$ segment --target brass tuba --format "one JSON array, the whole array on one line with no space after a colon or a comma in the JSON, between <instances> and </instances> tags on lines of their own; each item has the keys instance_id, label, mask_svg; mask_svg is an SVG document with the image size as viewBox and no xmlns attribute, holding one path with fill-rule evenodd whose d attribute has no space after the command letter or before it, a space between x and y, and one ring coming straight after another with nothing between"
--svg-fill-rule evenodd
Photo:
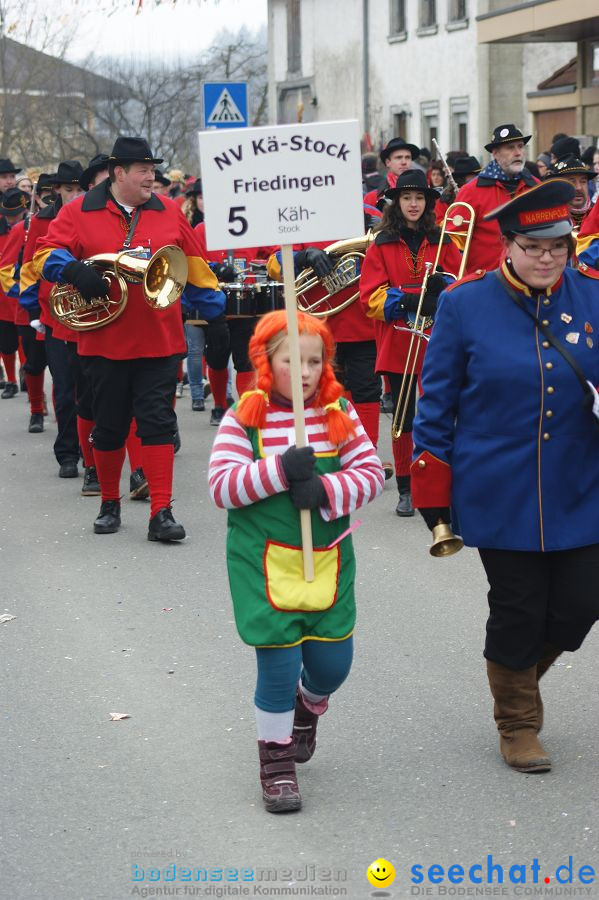
<instances>
[{"instance_id":1,"label":"brass tuba","mask_svg":"<svg viewBox=\"0 0 599 900\"><path fill-rule=\"evenodd\" d=\"M157 251L149 260L140 258L130 251L124 251L114 254L101 254L91 257L83 262L94 267L106 282L108 291L116 284L118 288L118 297L98 297L88 301L70 284L58 284L53 287L49 299L50 310L53 316L64 325L78 331L88 331L102 327L117 319L124 311L128 298L128 283L142 285L145 299L149 306L156 310L166 309L180 298L187 280L188 268L186 256L180 248L172 245L166 245Z\"/></svg>"},{"instance_id":2,"label":"brass tuba","mask_svg":"<svg viewBox=\"0 0 599 900\"><path fill-rule=\"evenodd\" d=\"M358 284L361 272L361 266L367 250L375 236L370 229L366 234L360 237L336 242L325 248L325 252L333 258L334 264L332 271L322 278L318 278L311 268L306 268L297 276L295 284L297 305L300 310L319 318L337 314L350 305L359 297L359 288ZM335 303L335 296L344 289L356 284L356 291L342 301Z\"/></svg>"}]
</instances>

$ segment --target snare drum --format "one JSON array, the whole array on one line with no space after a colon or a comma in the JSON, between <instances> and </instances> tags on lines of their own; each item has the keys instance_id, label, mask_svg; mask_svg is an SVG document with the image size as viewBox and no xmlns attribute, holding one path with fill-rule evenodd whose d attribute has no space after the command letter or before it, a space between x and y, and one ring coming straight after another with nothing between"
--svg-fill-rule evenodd
<instances>
[{"instance_id":1,"label":"snare drum","mask_svg":"<svg viewBox=\"0 0 599 900\"><path fill-rule=\"evenodd\" d=\"M251 318L257 316L256 290L255 286L241 283L232 283L222 286L226 299L225 313L227 318Z\"/></svg>"},{"instance_id":2,"label":"snare drum","mask_svg":"<svg viewBox=\"0 0 599 900\"><path fill-rule=\"evenodd\" d=\"M275 282L268 282L264 284L255 284L257 315L263 315L276 310L284 309L285 307L283 288L283 284Z\"/></svg>"}]
</instances>

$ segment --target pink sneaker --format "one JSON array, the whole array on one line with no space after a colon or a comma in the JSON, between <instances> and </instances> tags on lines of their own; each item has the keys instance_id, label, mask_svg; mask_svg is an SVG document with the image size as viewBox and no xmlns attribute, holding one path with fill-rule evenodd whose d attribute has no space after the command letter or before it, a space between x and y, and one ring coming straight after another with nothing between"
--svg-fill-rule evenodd
<instances>
[{"instance_id":1,"label":"pink sneaker","mask_svg":"<svg viewBox=\"0 0 599 900\"><path fill-rule=\"evenodd\" d=\"M299 810L302 802L296 775L295 764L296 743L293 738L288 744L282 744L275 742L258 741L260 764L260 776L263 800L267 811L276 813Z\"/></svg>"}]
</instances>

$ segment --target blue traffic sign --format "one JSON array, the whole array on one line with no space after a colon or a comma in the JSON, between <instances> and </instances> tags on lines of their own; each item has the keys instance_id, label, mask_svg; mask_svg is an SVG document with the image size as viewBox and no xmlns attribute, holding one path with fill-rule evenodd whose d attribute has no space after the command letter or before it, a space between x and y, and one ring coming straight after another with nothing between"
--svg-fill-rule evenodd
<instances>
[{"instance_id":1,"label":"blue traffic sign","mask_svg":"<svg viewBox=\"0 0 599 900\"><path fill-rule=\"evenodd\" d=\"M246 82L203 82L204 128L231 128L248 126L248 88Z\"/></svg>"}]
</instances>

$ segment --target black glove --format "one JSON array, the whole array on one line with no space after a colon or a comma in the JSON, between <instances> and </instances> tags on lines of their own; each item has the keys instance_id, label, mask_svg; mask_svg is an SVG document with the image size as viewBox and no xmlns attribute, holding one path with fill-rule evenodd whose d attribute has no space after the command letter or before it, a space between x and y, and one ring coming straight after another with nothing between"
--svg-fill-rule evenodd
<instances>
[{"instance_id":1,"label":"black glove","mask_svg":"<svg viewBox=\"0 0 599 900\"><path fill-rule=\"evenodd\" d=\"M439 523L439 520L446 524L450 524L451 519L450 510L449 508L423 508L418 510L426 522L428 528L432 531L435 526Z\"/></svg>"},{"instance_id":2,"label":"black glove","mask_svg":"<svg viewBox=\"0 0 599 900\"><path fill-rule=\"evenodd\" d=\"M300 271L310 266L318 278L324 277L332 271L333 267L333 263L327 253L323 250L313 247L308 248L297 252L295 258L295 266L296 270Z\"/></svg>"},{"instance_id":3,"label":"black glove","mask_svg":"<svg viewBox=\"0 0 599 900\"><path fill-rule=\"evenodd\" d=\"M97 297L104 297L108 295L108 286L106 282L92 266L79 261L72 261L64 266L62 276L62 280L73 285L83 297L87 301Z\"/></svg>"},{"instance_id":4,"label":"black glove","mask_svg":"<svg viewBox=\"0 0 599 900\"><path fill-rule=\"evenodd\" d=\"M427 285L426 296L431 295L431 297L438 297L447 286L446 282L442 275L438 273L434 273L428 278Z\"/></svg>"},{"instance_id":5,"label":"black glove","mask_svg":"<svg viewBox=\"0 0 599 900\"><path fill-rule=\"evenodd\" d=\"M328 503L328 497L321 477L313 473L310 478L301 480L295 480L290 483L289 493L292 504L297 509L315 509L324 506Z\"/></svg>"},{"instance_id":6,"label":"black glove","mask_svg":"<svg viewBox=\"0 0 599 900\"><path fill-rule=\"evenodd\" d=\"M427 291L424 297L421 308L421 315L428 316L434 316L437 306L437 296L431 296ZM404 294L403 304L406 310L412 312L416 312L419 304L419 295Z\"/></svg>"},{"instance_id":7,"label":"black glove","mask_svg":"<svg viewBox=\"0 0 599 900\"><path fill-rule=\"evenodd\" d=\"M213 271L220 282L224 282L229 283L237 281L238 274L234 267L225 263L217 263L213 265Z\"/></svg>"},{"instance_id":8,"label":"black glove","mask_svg":"<svg viewBox=\"0 0 599 900\"><path fill-rule=\"evenodd\" d=\"M445 204L450 205L455 201L456 196L456 192L450 183L442 190L440 197L441 201Z\"/></svg>"},{"instance_id":9,"label":"black glove","mask_svg":"<svg viewBox=\"0 0 599 900\"><path fill-rule=\"evenodd\" d=\"M212 368L217 369L224 369L227 365L230 349L230 337L228 325L224 313L208 323L205 327L206 346L205 347L205 356L207 364Z\"/></svg>"},{"instance_id":10,"label":"black glove","mask_svg":"<svg viewBox=\"0 0 599 900\"><path fill-rule=\"evenodd\" d=\"M281 462L287 481L290 483L297 480L305 480L310 478L313 473L315 463L314 448L310 446L298 449L295 445L288 448L281 456Z\"/></svg>"}]
</instances>

